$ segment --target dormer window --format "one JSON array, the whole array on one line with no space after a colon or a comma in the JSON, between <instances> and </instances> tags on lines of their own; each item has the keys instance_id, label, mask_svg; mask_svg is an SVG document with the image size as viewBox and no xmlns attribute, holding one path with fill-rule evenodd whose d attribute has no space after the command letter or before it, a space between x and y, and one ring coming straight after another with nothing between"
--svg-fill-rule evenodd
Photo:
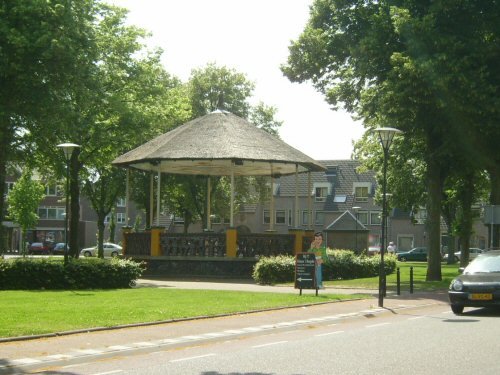
<instances>
[{"instance_id":1,"label":"dormer window","mask_svg":"<svg viewBox=\"0 0 500 375\"><path fill-rule=\"evenodd\" d=\"M369 183L356 182L353 187L353 191L355 198L355 202L366 202L368 201L369 193L371 188L371 184Z\"/></svg>"},{"instance_id":2,"label":"dormer window","mask_svg":"<svg viewBox=\"0 0 500 375\"><path fill-rule=\"evenodd\" d=\"M329 176L334 177L337 175L338 166L334 165L328 165L326 166L327 170L325 172L325 176Z\"/></svg>"},{"instance_id":3,"label":"dormer window","mask_svg":"<svg viewBox=\"0 0 500 375\"><path fill-rule=\"evenodd\" d=\"M316 202L325 202L328 195L331 194L331 184L329 183L314 183L313 194Z\"/></svg>"}]
</instances>

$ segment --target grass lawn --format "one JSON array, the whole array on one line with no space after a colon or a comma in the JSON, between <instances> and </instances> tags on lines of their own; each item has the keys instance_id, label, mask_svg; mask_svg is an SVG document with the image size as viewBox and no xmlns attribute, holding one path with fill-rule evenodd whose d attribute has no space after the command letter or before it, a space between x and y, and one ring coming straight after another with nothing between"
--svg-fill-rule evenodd
<instances>
[{"instance_id":1,"label":"grass lawn","mask_svg":"<svg viewBox=\"0 0 500 375\"><path fill-rule=\"evenodd\" d=\"M294 294L199 290L164 289L160 288L139 288L135 289L68 291L0 291L0 338L49 333L97 327L107 327L125 324L156 321L248 311L276 307L282 307L355 298L366 298L366 295L338 295L321 293L317 296L313 293Z\"/></svg>"},{"instance_id":2,"label":"grass lawn","mask_svg":"<svg viewBox=\"0 0 500 375\"><path fill-rule=\"evenodd\" d=\"M410 278L410 267L413 267L414 291L429 291L447 289L452 279L458 275L458 264L450 265L442 263L441 271L442 273L442 281L425 282L427 269L427 262L397 262L397 266L400 270L401 290L409 290ZM350 280L343 280L327 281L323 283L328 286L337 286L359 288L369 288L378 289L378 276L374 277ZM396 290L397 280L396 270L395 272L387 276L387 286L388 290Z\"/></svg>"}]
</instances>

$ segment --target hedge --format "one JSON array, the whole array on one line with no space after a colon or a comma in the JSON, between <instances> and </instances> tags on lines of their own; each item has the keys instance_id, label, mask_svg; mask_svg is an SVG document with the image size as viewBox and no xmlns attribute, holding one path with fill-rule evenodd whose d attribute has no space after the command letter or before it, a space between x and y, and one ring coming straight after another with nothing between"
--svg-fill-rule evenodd
<instances>
[{"instance_id":1,"label":"hedge","mask_svg":"<svg viewBox=\"0 0 500 375\"><path fill-rule=\"evenodd\" d=\"M373 256L357 255L352 250L328 249L327 252L329 260L323 264L322 270L323 274L323 280L354 279L378 276L380 268L380 255ZM283 255L274 257L264 257L259 260L255 266L253 272L253 279L260 284L274 284L294 281L295 267L295 260L294 256L287 256ZM396 257L389 255L384 258L384 266L386 275L394 272L396 268Z\"/></svg>"},{"instance_id":2,"label":"hedge","mask_svg":"<svg viewBox=\"0 0 500 375\"><path fill-rule=\"evenodd\" d=\"M104 289L127 288L134 284L137 279L142 275L144 265L131 260L118 258L106 259L93 258L89 259L69 259L67 266L59 259L44 258L40 259L30 258L19 258L15 259L0 259L0 290L15 290L60 289L72 290L85 289Z\"/></svg>"}]
</instances>

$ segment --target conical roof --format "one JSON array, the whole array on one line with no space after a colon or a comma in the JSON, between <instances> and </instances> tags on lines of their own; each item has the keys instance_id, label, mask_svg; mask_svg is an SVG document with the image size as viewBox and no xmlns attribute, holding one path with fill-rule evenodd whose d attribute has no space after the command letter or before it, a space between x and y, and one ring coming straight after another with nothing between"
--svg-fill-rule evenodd
<instances>
[{"instance_id":1,"label":"conical roof","mask_svg":"<svg viewBox=\"0 0 500 375\"><path fill-rule=\"evenodd\" d=\"M283 175L295 173L297 164L299 173L307 171L321 171L325 169L322 165L298 150L290 146L283 141L259 128L244 119L226 111L215 111L207 115L200 117L159 136L144 144L122 155L114 160L113 164L117 166L130 167L142 170L178 174L215 175L230 175L232 170L235 175Z\"/></svg>"}]
</instances>

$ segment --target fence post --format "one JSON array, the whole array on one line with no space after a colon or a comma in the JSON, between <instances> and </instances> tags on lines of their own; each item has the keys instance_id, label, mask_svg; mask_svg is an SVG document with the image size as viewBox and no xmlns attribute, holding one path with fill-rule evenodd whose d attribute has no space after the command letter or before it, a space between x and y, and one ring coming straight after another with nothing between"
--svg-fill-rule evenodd
<instances>
[{"instance_id":1,"label":"fence post","mask_svg":"<svg viewBox=\"0 0 500 375\"><path fill-rule=\"evenodd\" d=\"M413 266L411 266L410 269L410 294L413 294Z\"/></svg>"},{"instance_id":2,"label":"fence post","mask_svg":"<svg viewBox=\"0 0 500 375\"><path fill-rule=\"evenodd\" d=\"M397 295L400 295L401 294L400 283L400 269L401 268L397 267Z\"/></svg>"}]
</instances>

